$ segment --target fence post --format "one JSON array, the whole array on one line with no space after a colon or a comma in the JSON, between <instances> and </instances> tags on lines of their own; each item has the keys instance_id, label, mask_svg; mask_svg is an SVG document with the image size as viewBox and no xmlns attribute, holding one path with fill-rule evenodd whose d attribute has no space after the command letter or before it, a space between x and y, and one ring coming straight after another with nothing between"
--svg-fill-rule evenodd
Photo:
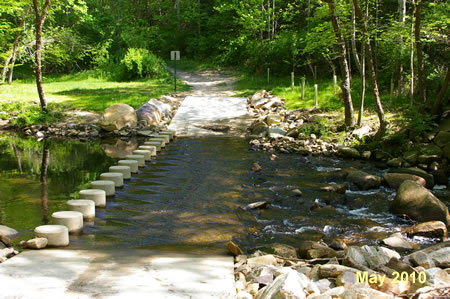
<instances>
[{"instance_id":1,"label":"fence post","mask_svg":"<svg viewBox=\"0 0 450 299\"><path fill-rule=\"evenodd\" d=\"M315 96L315 108L318 108L318 84L314 84Z\"/></svg>"}]
</instances>

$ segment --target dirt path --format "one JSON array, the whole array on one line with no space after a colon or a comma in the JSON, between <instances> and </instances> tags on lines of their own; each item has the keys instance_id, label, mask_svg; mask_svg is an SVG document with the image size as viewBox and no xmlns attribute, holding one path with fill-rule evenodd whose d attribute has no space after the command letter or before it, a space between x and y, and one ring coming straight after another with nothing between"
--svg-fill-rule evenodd
<instances>
[{"instance_id":1,"label":"dirt path","mask_svg":"<svg viewBox=\"0 0 450 299\"><path fill-rule=\"evenodd\" d=\"M227 96L229 97L234 95L233 89L233 85L236 80L236 76L228 75L214 71L208 70L203 71L187 72L177 70L177 77L183 80L187 85L191 86L191 90L187 92L182 92L178 95L185 96ZM172 67L167 69L173 73Z\"/></svg>"}]
</instances>

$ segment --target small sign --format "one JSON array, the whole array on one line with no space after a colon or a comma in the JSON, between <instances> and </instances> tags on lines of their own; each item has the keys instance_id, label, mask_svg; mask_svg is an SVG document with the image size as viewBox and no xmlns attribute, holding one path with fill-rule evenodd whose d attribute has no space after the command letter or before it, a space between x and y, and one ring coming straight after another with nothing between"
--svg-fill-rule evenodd
<instances>
[{"instance_id":1,"label":"small sign","mask_svg":"<svg viewBox=\"0 0 450 299\"><path fill-rule=\"evenodd\" d=\"M172 62L174 60L180 60L180 51L171 51L171 58Z\"/></svg>"}]
</instances>

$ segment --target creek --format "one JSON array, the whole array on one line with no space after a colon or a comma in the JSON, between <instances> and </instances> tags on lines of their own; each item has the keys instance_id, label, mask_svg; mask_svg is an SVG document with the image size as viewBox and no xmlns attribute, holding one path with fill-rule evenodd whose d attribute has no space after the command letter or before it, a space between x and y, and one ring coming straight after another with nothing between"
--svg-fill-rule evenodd
<instances>
[{"instance_id":1,"label":"creek","mask_svg":"<svg viewBox=\"0 0 450 299\"><path fill-rule=\"evenodd\" d=\"M326 184L344 183L339 171L350 166L374 174L381 175L388 170L383 164L361 161L344 160L333 157L279 154L277 160L270 160L270 153L250 151L246 140L238 138L204 137L200 138L176 138L150 162L120 188L112 198L108 198L106 209L97 209L95 221L86 223L83 234L71 237L70 248L90 249L124 248L135 249L152 249L181 252L224 253L226 242L232 239L246 249L276 242L297 245L303 240L342 238L353 244L374 244L391 233L413 223L393 216L388 211L389 202L395 195L395 191L386 187L367 191L359 191L350 186L345 195L318 190ZM130 152L146 140L142 139L128 140L106 140L99 142L84 142L52 139L39 142L32 138L23 138L13 135L1 135L0 140L0 223L17 229L22 234L15 241L32 238L34 227L51 222L51 213L66 209L66 201L76 197L79 190L87 188L89 182L95 180L122 156ZM247 211L243 209L247 204L263 200L272 202L267 209ZM450 203L448 190L440 190L435 193L446 205ZM254 173L251 169L254 162L262 166L262 171ZM296 196L292 190L298 188L303 192L302 196ZM321 208L310 210L313 205Z\"/></svg>"}]
</instances>

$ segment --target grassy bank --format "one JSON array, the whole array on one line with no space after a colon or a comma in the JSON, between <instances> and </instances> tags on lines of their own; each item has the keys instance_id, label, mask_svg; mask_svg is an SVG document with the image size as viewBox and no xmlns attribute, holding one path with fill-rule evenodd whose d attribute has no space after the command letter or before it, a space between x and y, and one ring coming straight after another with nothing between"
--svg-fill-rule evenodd
<instances>
[{"instance_id":1,"label":"grassy bank","mask_svg":"<svg viewBox=\"0 0 450 299\"><path fill-rule=\"evenodd\" d=\"M78 109L86 111L101 113L108 107L114 104L121 103L127 104L135 108L139 108L143 104L151 98L167 94L173 92L173 82L170 77L167 79L145 79L128 82L113 82L103 79L95 77L94 72L84 72L79 74L67 75L51 76L44 78L44 88L51 112L50 115L44 116L39 113L39 98L34 80L15 80L12 85L5 84L0 86L0 117L5 118L9 115L14 115L19 117L16 121L18 125L27 125L35 123L50 121L62 117L63 110ZM177 84L180 90L189 90L180 80Z\"/></svg>"}]
</instances>

